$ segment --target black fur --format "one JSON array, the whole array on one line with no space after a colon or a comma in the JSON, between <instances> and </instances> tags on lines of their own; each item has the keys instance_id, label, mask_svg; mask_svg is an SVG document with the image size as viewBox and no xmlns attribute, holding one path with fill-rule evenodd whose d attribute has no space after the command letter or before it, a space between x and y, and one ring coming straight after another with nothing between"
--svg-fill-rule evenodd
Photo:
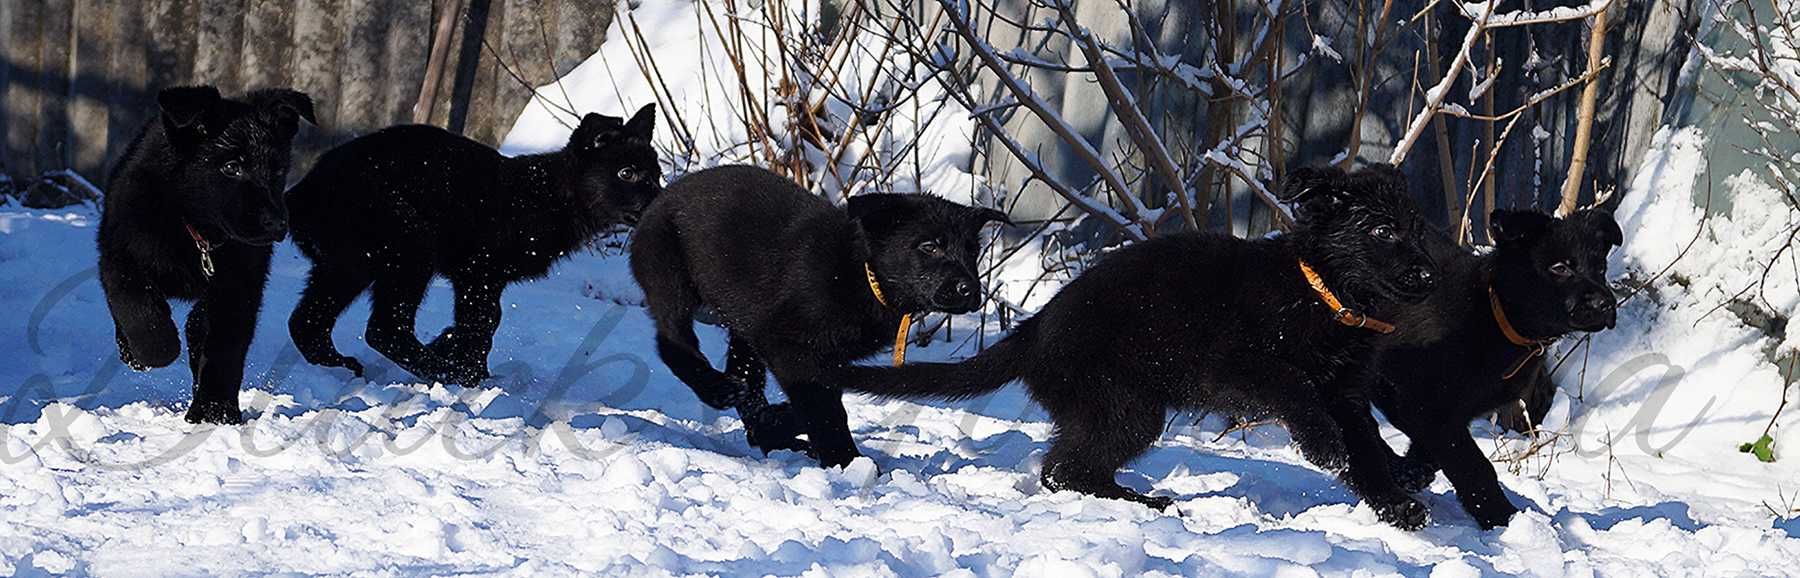
<instances>
[{"instance_id":1,"label":"black fur","mask_svg":"<svg viewBox=\"0 0 1800 578\"><path fill-rule=\"evenodd\" d=\"M296 244L313 263L303 295L289 321L291 336L308 363L347 368L360 376L363 364L336 351L329 333L344 309L364 290L372 290L373 308L365 335L371 347L419 378L470 385L488 377L487 359L501 318L500 296L508 284L545 275L552 265L608 229L633 220L660 190L660 169L650 140L654 124L654 105L646 105L630 120L590 113L585 116L562 151L509 158L480 143L432 126L402 126L385 129L337 147L323 155L309 174L288 193ZM447 277L456 292L454 323L427 346L415 335L415 314L433 275Z\"/></svg>"},{"instance_id":2,"label":"black fur","mask_svg":"<svg viewBox=\"0 0 1800 578\"><path fill-rule=\"evenodd\" d=\"M1389 451L1379 436L1365 391L1341 388L1338 374L1365 361L1376 332L1340 325L1301 275L1297 259L1309 261L1346 305L1378 318L1396 303L1421 299L1431 290L1434 267L1419 242L1425 228L1399 173L1383 164L1348 175L1336 170L1297 170L1285 187L1284 199L1297 204L1297 227L1290 233L1274 239L1244 240L1216 234L1179 234L1128 246L1103 258L998 344L961 363L917 363L898 368L850 367L840 377L845 388L896 397L965 398L983 394L1019 378L1055 421L1056 433L1041 472L1045 486L1166 507L1170 498L1144 496L1115 483L1115 472L1158 439L1169 409L1204 410L1283 420L1306 459L1342 477L1352 489L1372 503L1383 520L1408 528L1424 524L1428 510L1395 485L1389 474Z\"/></svg>"},{"instance_id":3,"label":"black fur","mask_svg":"<svg viewBox=\"0 0 1800 578\"><path fill-rule=\"evenodd\" d=\"M1480 257L1457 248L1445 238L1434 245L1444 272L1438 288L1426 301L1398 309L1395 321L1414 330L1382 342L1377 354L1374 402L1413 442L1405 460L1394 464L1400 485L1416 491L1428 484L1440 466L1456 489L1464 507L1483 528L1504 525L1516 510L1502 491L1492 465L1474 443L1467 426L1472 419L1518 399L1533 386L1548 392L1554 387L1545 374L1543 355L1518 366L1532 351L1506 340L1492 312L1488 290L1494 288L1507 318L1521 335L1532 340L1551 340L1572 332L1601 330L1615 324L1614 298L1606 283L1607 253L1623 241L1618 225L1604 212L1586 209L1565 220L1534 212L1497 211L1491 216L1496 248Z\"/></svg>"},{"instance_id":4,"label":"black fur","mask_svg":"<svg viewBox=\"0 0 1800 578\"><path fill-rule=\"evenodd\" d=\"M811 449L825 466L846 465L859 454L850 436L839 391L819 382L825 369L873 354L892 344L903 312L970 312L982 299L974 266L983 224L1006 219L999 211L967 207L927 195L871 194L853 196L843 210L768 171L748 166L725 166L699 171L677 181L647 212L631 244L631 265L658 329L658 349L663 360L708 406L737 409L745 421L747 438L759 449ZM699 350L692 324L697 310L704 305L713 309L730 332L727 371L714 370ZM771 370L792 404L769 406L762 391ZM878 303L866 278L865 264L875 273L888 304Z\"/></svg>"},{"instance_id":5,"label":"black fur","mask_svg":"<svg viewBox=\"0 0 1800 578\"><path fill-rule=\"evenodd\" d=\"M290 160L291 143L301 119L314 123L312 100L302 93L281 89L256 90L240 100L223 98L213 86L169 88L158 93L159 114L146 123L115 166L109 178L98 235L99 275L115 325L120 358L138 371L171 365L182 348L167 300L176 299L195 302L186 322L190 367L194 378L193 399L185 418L192 423L237 423L242 421L237 396L241 384L244 359L253 336L274 243L287 235L287 213L280 199ZM200 245L188 234L189 225L211 246L210 259L216 271L209 277L203 272Z\"/></svg>"}]
</instances>

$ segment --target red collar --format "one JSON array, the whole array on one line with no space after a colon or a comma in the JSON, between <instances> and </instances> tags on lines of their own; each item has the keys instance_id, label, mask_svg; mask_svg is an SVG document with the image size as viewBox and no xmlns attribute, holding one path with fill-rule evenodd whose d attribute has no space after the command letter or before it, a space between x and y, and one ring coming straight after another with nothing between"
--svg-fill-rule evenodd
<instances>
[{"instance_id":1,"label":"red collar","mask_svg":"<svg viewBox=\"0 0 1800 578\"><path fill-rule=\"evenodd\" d=\"M200 254L200 266L203 276L209 280L214 276L215 269L212 257L213 245L199 233L195 227L190 224L184 222L184 227Z\"/></svg>"}]
</instances>

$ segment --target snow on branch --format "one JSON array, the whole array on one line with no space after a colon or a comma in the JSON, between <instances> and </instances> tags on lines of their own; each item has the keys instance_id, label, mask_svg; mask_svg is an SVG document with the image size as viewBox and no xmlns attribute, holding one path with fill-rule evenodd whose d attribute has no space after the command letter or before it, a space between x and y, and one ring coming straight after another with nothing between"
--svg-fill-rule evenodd
<instances>
[{"instance_id":1,"label":"snow on branch","mask_svg":"<svg viewBox=\"0 0 1800 578\"><path fill-rule=\"evenodd\" d=\"M1484 28L1491 29L1580 20L1590 18L1608 9L1612 0L1594 0L1583 6L1565 6L1539 11L1524 10L1502 13L1494 13L1486 16ZM1474 20L1483 20L1482 15L1487 11L1492 11L1498 0L1487 2L1457 3L1458 9L1464 16Z\"/></svg>"},{"instance_id":2,"label":"snow on branch","mask_svg":"<svg viewBox=\"0 0 1800 578\"><path fill-rule=\"evenodd\" d=\"M1578 20L1603 14L1611 5L1612 0L1595 0L1580 7L1563 7L1542 11L1520 11L1496 13L1499 0L1490 0L1486 2L1456 2L1458 12L1472 21L1455 56L1436 84L1425 91L1424 105L1408 123L1407 129L1389 157L1388 163L1398 165L1405 161L1410 151L1439 113L1468 116L1467 111L1456 105L1446 106L1446 100L1457 81L1473 60L1474 48L1489 31L1498 28ZM1484 87L1478 86L1471 90L1472 95L1486 92Z\"/></svg>"},{"instance_id":3,"label":"snow on branch","mask_svg":"<svg viewBox=\"0 0 1800 578\"><path fill-rule=\"evenodd\" d=\"M1198 225L1193 206L1192 194L1186 186L1188 181L1160 136L1151 125L1135 98L1123 85L1089 30L1078 24L1072 10L1065 4L1056 9L1072 34L1075 43L1090 63L1102 89L1117 114L1138 145L1148 156L1155 171L1175 195L1186 228L1193 229Z\"/></svg>"}]
</instances>

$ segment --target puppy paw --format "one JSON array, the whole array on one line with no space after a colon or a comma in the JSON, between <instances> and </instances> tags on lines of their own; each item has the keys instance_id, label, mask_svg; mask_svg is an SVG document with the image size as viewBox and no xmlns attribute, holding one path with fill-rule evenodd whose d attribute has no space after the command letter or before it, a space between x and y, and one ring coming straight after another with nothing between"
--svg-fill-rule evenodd
<instances>
[{"instance_id":1,"label":"puppy paw","mask_svg":"<svg viewBox=\"0 0 1800 578\"><path fill-rule=\"evenodd\" d=\"M796 438L778 438L751 438L749 442L751 446L761 451L765 457L777 450L785 450L803 454L814 459L818 458L817 453L807 440Z\"/></svg>"},{"instance_id":2,"label":"puppy paw","mask_svg":"<svg viewBox=\"0 0 1800 578\"><path fill-rule=\"evenodd\" d=\"M184 418L189 424L237 425L243 423L241 412L235 400L225 401L196 399L191 405Z\"/></svg>"},{"instance_id":3,"label":"puppy paw","mask_svg":"<svg viewBox=\"0 0 1800 578\"><path fill-rule=\"evenodd\" d=\"M465 386L476 386L492 377L485 364L468 365L464 364L457 364L446 370L443 381L447 383L452 383Z\"/></svg>"},{"instance_id":4,"label":"puppy paw","mask_svg":"<svg viewBox=\"0 0 1800 578\"><path fill-rule=\"evenodd\" d=\"M860 452L852 448L845 450L819 450L815 449L817 452L817 457L822 467L829 468L842 468L847 466L857 458L861 456Z\"/></svg>"},{"instance_id":5,"label":"puppy paw","mask_svg":"<svg viewBox=\"0 0 1800 578\"><path fill-rule=\"evenodd\" d=\"M332 357L318 360L311 362L315 365L328 368L335 367L348 369L357 378L365 377L363 364L358 360L349 356L337 355Z\"/></svg>"},{"instance_id":6,"label":"puppy paw","mask_svg":"<svg viewBox=\"0 0 1800 578\"><path fill-rule=\"evenodd\" d=\"M115 332L115 339L120 361L130 369L141 372L156 368L165 367L173 363L179 355L180 349L179 341L171 336L168 340L154 339L146 340L150 342L143 348L134 348L130 346L122 332Z\"/></svg>"},{"instance_id":7,"label":"puppy paw","mask_svg":"<svg viewBox=\"0 0 1800 578\"><path fill-rule=\"evenodd\" d=\"M347 356L342 358L337 366L348 369L357 378L361 378L365 377L365 370L363 364L358 360Z\"/></svg>"},{"instance_id":8,"label":"puppy paw","mask_svg":"<svg viewBox=\"0 0 1800 578\"><path fill-rule=\"evenodd\" d=\"M120 361L131 370L138 372L144 372L149 370L149 367L137 361L128 348L122 341L118 345L118 352Z\"/></svg>"},{"instance_id":9,"label":"puppy paw","mask_svg":"<svg viewBox=\"0 0 1800 578\"><path fill-rule=\"evenodd\" d=\"M1349 471L1349 455L1340 442L1336 444L1329 444L1324 447L1302 445L1300 449L1303 457L1310 463L1331 474L1342 475Z\"/></svg>"},{"instance_id":10,"label":"puppy paw","mask_svg":"<svg viewBox=\"0 0 1800 578\"><path fill-rule=\"evenodd\" d=\"M1416 493L1425 490L1436 478L1437 469L1434 464L1427 463L1416 459L1403 458L1390 463L1390 475L1394 482L1408 493Z\"/></svg>"},{"instance_id":11,"label":"puppy paw","mask_svg":"<svg viewBox=\"0 0 1800 578\"><path fill-rule=\"evenodd\" d=\"M753 447L762 450L765 456L775 450L788 450L805 453L812 455L812 448L808 442L797 437L803 433L798 418L793 412L793 408L787 402L767 406L758 411L743 416L747 441Z\"/></svg>"},{"instance_id":12,"label":"puppy paw","mask_svg":"<svg viewBox=\"0 0 1800 578\"><path fill-rule=\"evenodd\" d=\"M1174 505L1174 499L1166 496L1148 496L1140 494L1130 500L1140 503L1155 511L1162 512Z\"/></svg>"},{"instance_id":13,"label":"puppy paw","mask_svg":"<svg viewBox=\"0 0 1800 578\"><path fill-rule=\"evenodd\" d=\"M1491 529L1508 525L1511 519L1519 510L1509 502L1504 502L1499 504L1495 504L1472 508L1465 508L1483 530Z\"/></svg>"},{"instance_id":14,"label":"puppy paw","mask_svg":"<svg viewBox=\"0 0 1800 578\"><path fill-rule=\"evenodd\" d=\"M723 380L719 385L711 386L695 386L691 388L704 404L714 409L724 410L735 407L743 395L744 390L733 381Z\"/></svg>"},{"instance_id":15,"label":"puppy paw","mask_svg":"<svg viewBox=\"0 0 1800 578\"><path fill-rule=\"evenodd\" d=\"M1419 501L1410 497L1401 497L1398 499L1382 503L1371 504L1378 518L1383 522L1403 530L1412 531L1422 529L1429 521L1430 517L1429 508Z\"/></svg>"}]
</instances>

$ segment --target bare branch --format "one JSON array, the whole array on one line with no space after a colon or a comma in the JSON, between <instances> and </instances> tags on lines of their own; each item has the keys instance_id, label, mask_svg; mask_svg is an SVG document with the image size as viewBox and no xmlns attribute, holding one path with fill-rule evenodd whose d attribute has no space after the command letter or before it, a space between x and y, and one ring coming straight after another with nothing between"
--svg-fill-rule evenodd
<instances>
[{"instance_id":1,"label":"bare branch","mask_svg":"<svg viewBox=\"0 0 1800 578\"><path fill-rule=\"evenodd\" d=\"M1591 78L1584 88L1579 102L1576 132L1569 169L1562 190L1562 196L1556 211L1557 216L1567 216L1574 212L1578 204L1582 181L1588 158L1598 92L1598 83ZM1601 66L1602 54L1607 26L1607 13L1603 10L1594 13L1587 54L1589 71L1597 71Z\"/></svg>"},{"instance_id":2,"label":"bare branch","mask_svg":"<svg viewBox=\"0 0 1800 578\"><path fill-rule=\"evenodd\" d=\"M1114 111L1132 134L1140 150L1144 151L1164 183L1175 195L1178 208L1184 219L1184 228L1194 230L1198 225L1190 193L1186 185L1187 179L1163 142L1149 122L1136 100L1124 87L1090 32L1077 23L1068 4L1060 4L1058 10L1075 43L1087 58Z\"/></svg>"},{"instance_id":3,"label":"bare branch","mask_svg":"<svg viewBox=\"0 0 1800 578\"><path fill-rule=\"evenodd\" d=\"M1107 166L1099 151L1077 130L1057 114L1025 83L1009 72L1004 61L998 57L993 47L974 31L965 11L966 7L953 0L939 0L939 4L946 12L954 33L970 45L979 60L995 74L1000 83L1027 109L1031 111L1066 143L1075 149L1076 154L1100 176L1122 207L1123 217L1140 229L1134 236L1147 237L1154 227L1142 217L1145 209L1121 176Z\"/></svg>"}]
</instances>

